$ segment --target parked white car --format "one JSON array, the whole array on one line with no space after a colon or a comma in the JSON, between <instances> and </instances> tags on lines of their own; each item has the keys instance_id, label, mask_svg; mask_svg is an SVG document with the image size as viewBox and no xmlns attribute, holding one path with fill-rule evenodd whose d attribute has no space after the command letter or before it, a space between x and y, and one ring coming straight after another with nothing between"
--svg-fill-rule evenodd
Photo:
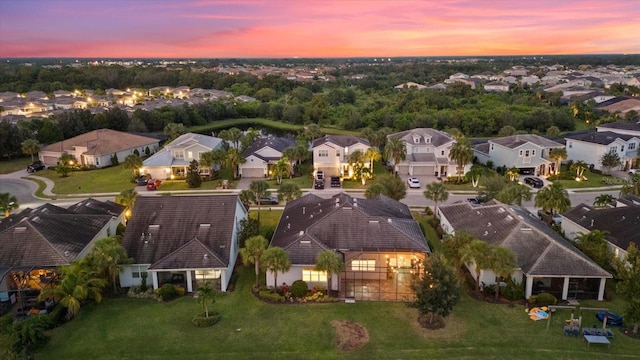
<instances>
[{"instance_id":1,"label":"parked white car","mask_svg":"<svg viewBox=\"0 0 640 360\"><path fill-rule=\"evenodd\" d=\"M420 182L420 180L414 177L412 177L407 179L407 182L409 186L409 188L419 188L421 187Z\"/></svg>"},{"instance_id":2,"label":"parked white car","mask_svg":"<svg viewBox=\"0 0 640 360\"><path fill-rule=\"evenodd\" d=\"M631 175L640 173L640 169L630 169L628 173L631 177Z\"/></svg>"}]
</instances>

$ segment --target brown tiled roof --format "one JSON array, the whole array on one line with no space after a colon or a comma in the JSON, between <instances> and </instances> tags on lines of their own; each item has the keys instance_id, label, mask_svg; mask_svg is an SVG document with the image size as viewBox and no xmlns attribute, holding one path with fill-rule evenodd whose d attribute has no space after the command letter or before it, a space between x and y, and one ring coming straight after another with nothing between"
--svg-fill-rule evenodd
<instances>
[{"instance_id":1,"label":"brown tiled roof","mask_svg":"<svg viewBox=\"0 0 640 360\"><path fill-rule=\"evenodd\" d=\"M43 147L41 151L63 152L72 149L74 146L87 147L85 154L96 155L102 155L109 154L124 150L137 148L143 146L147 146L158 143L157 139L109 129L99 129L63 141L54 143L47 146Z\"/></svg>"},{"instance_id":2,"label":"brown tiled roof","mask_svg":"<svg viewBox=\"0 0 640 360\"><path fill-rule=\"evenodd\" d=\"M407 206L399 202L382 195L372 199L357 199L342 193L325 200L313 194L306 195L287 204L270 245L285 248L289 252L290 260L295 264L313 264L318 252L328 249L334 249L344 253L348 251L378 251L403 250L408 251L431 252L417 222L413 218Z\"/></svg>"},{"instance_id":3,"label":"brown tiled roof","mask_svg":"<svg viewBox=\"0 0 640 360\"><path fill-rule=\"evenodd\" d=\"M151 264L152 269L200 268L206 264L218 267L225 267L229 264L233 230L236 226L236 209L239 203L238 195L211 195L201 196L139 197L132 210L132 217L128 223L123 239L123 245L136 264Z\"/></svg>"},{"instance_id":4,"label":"brown tiled roof","mask_svg":"<svg viewBox=\"0 0 640 360\"><path fill-rule=\"evenodd\" d=\"M520 269L528 276L563 276L586 277L610 277L612 276L586 256L565 239L556 233L531 213L522 207L510 206L494 201L480 206L474 206L468 203L462 203L440 206L439 210L456 231L464 230L472 233L475 237L492 245L508 247L515 255Z\"/></svg>"}]
</instances>

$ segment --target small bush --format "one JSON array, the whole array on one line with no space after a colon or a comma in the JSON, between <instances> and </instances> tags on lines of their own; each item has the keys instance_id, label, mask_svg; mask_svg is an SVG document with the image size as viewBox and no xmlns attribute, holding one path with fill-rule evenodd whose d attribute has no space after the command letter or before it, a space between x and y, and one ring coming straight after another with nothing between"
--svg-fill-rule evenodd
<instances>
[{"instance_id":1,"label":"small bush","mask_svg":"<svg viewBox=\"0 0 640 360\"><path fill-rule=\"evenodd\" d=\"M11 332L13 321L14 323L14 317L12 313L10 313L1 317L0 318L0 334L8 334Z\"/></svg>"},{"instance_id":2,"label":"small bush","mask_svg":"<svg viewBox=\"0 0 640 360\"><path fill-rule=\"evenodd\" d=\"M311 290L311 293L314 294L318 292L320 292L324 294L327 294L327 287L322 285L314 285Z\"/></svg>"},{"instance_id":3,"label":"small bush","mask_svg":"<svg viewBox=\"0 0 640 360\"><path fill-rule=\"evenodd\" d=\"M513 279L508 279L505 286L501 289L501 293L507 300L514 301L520 300L524 298L525 294L524 288L524 284L520 283L516 283Z\"/></svg>"},{"instance_id":4,"label":"small bush","mask_svg":"<svg viewBox=\"0 0 640 360\"><path fill-rule=\"evenodd\" d=\"M285 301L285 297L275 292L272 292L268 290L266 291L260 291L259 293L259 297L266 300L274 302L283 302Z\"/></svg>"},{"instance_id":5,"label":"small bush","mask_svg":"<svg viewBox=\"0 0 640 360\"><path fill-rule=\"evenodd\" d=\"M164 284L163 286L156 290L156 294L164 301L169 301L174 299L179 296L183 296L185 292L185 289L179 286L176 286L172 284Z\"/></svg>"},{"instance_id":6,"label":"small bush","mask_svg":"<svg viewBox=\"0 0 640 360\"><path fill-rule=\"evenodd\" d=\"M308 285L305 281L301 280L297 280L293 282L293 283L290 290L293 295L297 298L301 298L308 294Z\"/></svg>"},{"instance_id":7,"label":"small bush","mask_svg":"<svg viewBox=\"0 0 640 360\"><path fill-rule=\"evenodd\" d=\"M215 312L211 311L209 313L209 317L205 317L205 313L199 314L195 316L192 320L193 325L197 327L208 327L213 325L220 321L221 317L220 313Z\"/></svg>"},{"instance_id":8,"label":"small bush","mask_svg":"<svg viewBox=\"0 0 640 360\"><path fill-rule=\"evenodd\" d=\"M486 296L494 296L496 292L497 284L490 284L488 285L483 282L482 282L481 286L483 294Z\"/></svg>"},{"instance_id":9,"label":"small bush","mask_svg":"<svg viewBox=\"0 0 640 360\"><path fill-rule=\"evenodd\" d=\"M425 215L429 216L433 215L433 213L432 209L428 206L424 209Z\"/></svg>"},{"instance_id":10,"label":"small bush","mask_svg":"<svg viewBox=\"0 0 640 360\"><path fill-rule=\"evenodd\" d=\"M60 326L65 323L66 319L67 312L67 308L66 308L59 304L58 303L48 315L50 327L52 328Z\"/></svg>"},{"instance_id":11,"label":"small bush","mask_svg":"<svg viewBox=\"0 0 640 360\"><path fill-rule=\"evenodd\" d=\"M547 293L539 293L537 297L536 305L539 306L543 306L556 305L557 303L557 299L554 295Z\"/></svg>"},{"instance_id":12,"label":"small bush","mask_svg":"<svg viewBox=\"0 0 640 360\"><path fill-rule=\"evenodd\" d=\"M153 289L149 288L145 291L142 291L140 287L135 286L130 288L127 294L127 297L131 298L148 299L152 299L159 300L159 296L155 293Z\"/></svg>"}]
</instances>

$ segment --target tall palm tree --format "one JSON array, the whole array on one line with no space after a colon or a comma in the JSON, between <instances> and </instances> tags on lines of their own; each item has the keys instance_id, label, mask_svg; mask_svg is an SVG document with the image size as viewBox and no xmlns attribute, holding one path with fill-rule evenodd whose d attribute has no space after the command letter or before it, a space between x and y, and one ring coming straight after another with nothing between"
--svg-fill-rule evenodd
<instances>
[{"instance_id":1,"label":"tall palm tree","mask_svg":"<svg viewBox=\"0 0 640 360\"><path fill-rule=\"evenodd\" d=\"M463 264L463 258L464 250L472 241L476 239L470 232L464 231L457 231L452 235L447 235L445 238L443 243L444 247L443 252L447 258L456 269L459 273Z\"/></svg>"},{"instance_id":2,"label":"tall palm tree","mask_svg":"<svg viewBox=\"0 0 640 360\"><path fill-rule=\"evenodd\" d=\"M507 279L511 277L514 270L518 265L515 255L507 248L503 246L497 246L492 249L489 258L489 262L488 267L495 273L498 278L503 278ZM497 299L499 298L500 284L499 280L497 282L495 297Z\"/></svg>"},{"instance_id":3,"label":"tall palm tree","mask_svg":"<svg viewBox=\"0 0 640 360\"><path fill-rule=\"evenodd\" d=\"M117 289L117 278L125 264L131 263L131 260L127 255L126 251L121 244L119 237L112 236L97 240L93 248L87 257L87 261L91 267L98 275L102 275L111 283L113 292L116 293Z\"/></svg>"},{"instance_id":4,"label":"tall palm tree","mask_svg":"<svg viewBox=\"0 0 640 360\"><path fill-rule=\"evenodd\" d=\"M612 195L608 194L601 194L595 198L595 200L593 204L595 207L605 207L609 204L614 201L615 198Z\"/></svg>"},{"instance_id":5,"label":"tall palm tree","mask_svg":"<svg viewBox=\"0 0 640 360\"><path fill-rule=\"evenodd\" d=\"M205 318L209 317L208 305L214 303L216 294L215 290L210 286L208 281L205 281L203 286L197 289L198 297L198 301L201 306L205 309Z\"/></svg>"},{"instance_id":6,"label":"tall palm tree","mask_svg":"<svg viewBox=\"0 0 640 360\"><path fill-rule=\"evenodd\" d=\"M255 194L252 191L244 189L246 190L241 190L240 194L239 192L239 197L242 204L248 209L251 204L256 202Z\"/></svg>"},{"instance_id":7,"label":"tall palm tree","mask_svg":"<svg viewBox=\"0 0 640 360\"><path fill-rule=\"evenodd\" d=\"M422 193L426 199L434 201L434 214L438 213L437 212L437 208L438 202L445 202L448 198L448 192L445 185L440 182L432 182L426 186L426 190Z\"/></svg>"},{"instance_id":8,"label":"tall palm tree","mask_svg":"<svg viewBox=\"0 0 640 360\"><path fill-rule=\"evenodd\" d=\"M294 172L294 166L296 162L297 155L296 153L297 151L296 146L289 146L282 151L282 154L283 158L287 158L289 162L289 167L291 172L290 175L292 176Z\"/></svg>"},{"instance_id":9,"label":"tall palm tree","mask_svg":"<svg viewBox=\"0 0 640 360\"><path fill-rule=\"evenodd\" d=\"M374 162L379 160L381 159L381 155L379 151L374 147L369 147L364 154L364 157L369 160L369 170L371 175L375 174L374 173Z\"/></svg>"},{"instance_id":10,"label":"tall palm tree","mask_svg":"<svg viewBox=\"0 0 640 360\"><path fill-rule=\"evenodd\" d=\"M365 157L364 153L360 150L354 150L349 156L348 162L351 167L353 171L353 175L352 178L357 181L362 180L364 186L365 179L367 172L364 166L365 161Z\"/></svg>"},{"instance_id":11,"label":"tall palm tree","mask_svg":"<svg viewBox=\"0 0 640 360\"><path fill-rule=\"evenodd\" d=\"M468 164L473 160L473 152L470 141L463 136L460 136L452 146L449 154L450 158L456 162L457 164L456 172L458 177L458 183L464 174L464 167Z\"/></svg>"},{"instance_id":12,"label":"tall palm tree","mask_svg":"<svg viewBox=\"0 0 640 360\"><path fill-rule=\"evenodd\" d=\"M554 167L554 172L557 176L560 170L560 165L563 160L567 159L568 155L567 154L566 148L562 147L564 148L555 148L550 150L549 155L549 159L553 161L554 161L555 166Z\"/></svg>"},{"instance_id":13,"label":"tall palm tree","mask_svg":"<svg viewBox=\"0 0 640 360\"><path fill-rule=\"evenodd\" d=\"M31 162L34 162L34 155L38 153L40 150L40 146L38 141L34 139L25 139L21 144L21 148L23 153L31 156Z\"/></svg>"},{"instance_id":14,"label":"tall palm tree","mask_svg":"<svg viewBox=\"0 0 640 360\"><path fill-rule=\"evenodd\" d=\"M519 170L517 167L513 167L507 170L505 175L508 177L509 181L513 181L512 182L517 180L519 176Z\"/></svg>"},{"instance_id":15,"label":"tall palm tree","mask_svg":"<svg viewBox=\"0 0 640 360\"><path fill-rule=\"evenodd\" d=\"M302 196L302 192L298 185L294 183L289 182L281 185L278 189L278 196L279 200L289 202Z\"/></svg>"},{"instance_id":16,"label":"tall palm tree","mask_svg":"<svg viewBox=\"0 0 640 360\"><path fill-rule=\"evenodd\" d=\"M628 180L624 181L623 185L620 191L620 196L630 194L638 196L640 196L640 173L634 173L636 174L632 174Z\"/></svg>"},{"instance_id":17,"label":"tall palm tree","mask_svg":"<svg viewBox=\"0 0 640 360\"><path fill-rule=\"evenodd\" d=\"M279 186L282 182L282 179L285 174L290 174L290 168L289 159L285 157L280 158L273 167L273 174L276 178L276 181Z\"/></svg>"},{"instance_id":18,"label":"tall palm tree","mask_svg":"<svg viewBox=\"0 0 640 360\"><path fill-rule=\"evenodd\" d=\"M323 271L327 273L328 290L330 294L332 290L332 274L339 274L345 270L345 265L341 257L338 253L333 250L327 250L321 252L317 254L316 263L314 269L318 271Z\"/></svg>"},{"instance_id":19,"label":"tall palm tree","mask_svg":"<svg viewBox=\"0 0 640 360\"><path fill-rule=\"evenodd\" d=\"M122 190L116 198L116 203L120 204L125 206L125 217L128 219L131 215L131 210L137 198L138 193L133 189Z\"/></svg>"},{"instance_id":20,"label":"tall palm tree","mask_svg":"<svg viewBox=\"0 0 640 360\"><path fill-rule=\"evenodd\" d=\"M461 259L463 263L473 263L475 267L476 281L477 287L476 289L479 293L481 289L480 277L482 269L488 268L489 261L490 247L487 243L481 240L474 239L467 245L462 249L462 255Z\"/></svg>"},{"instance_id":21,"label":"tall palm tree","mask_svg":"<svg viewBox=\"0 0 640 360\"><path fill-rule=\"evenodd\" d=\"M264 269L270 271L274 273L274 287L278 286L277 276L279 272L285 272L290 269L291 265L288 254L283 248L279 247L271 247L265 250L261 258L261 263Z\"/></svg>"},{"instance_id":22,"label":"tall palm tree","mask_svg":"<svg viewBox=\"0 0 640 360\"><path fill-rule=\"evenodd\" d=\"M78 313L82 304L91 299L99 303L102 299L101 291L107 284L106 280L96 277L95 272L91 271L85 263L81 262L75 262L70 265L62 267L61 272L62 279L57 286L43 288L38 298L40 302L51 297L67 309L67 318L69 319Z\"/></svg>"},{"instance_id":23,"label":"tall palm tree","mask_svg":"<svg viewBox=\"0 0 640 360\"><path fill-rule=\"evenodd\" d=\"M138 155L136 154L131 154L126 156L123 163L123 167L126 169L130 169L132 172L132 178L135 178L139 168L141 168L143 164L142 158Z\"/></svg>"},{"instance_id":24,"label":"tall palm tree","mask_svg":"<svg viewBox=\"0 0 640 360\"><path fill-rule=\"evenodd\" d=\"M394 164L394 171L396 175L398 171L398 166L400 162L406 159L406 144L402 139L398 138L390 138L387 143L385 147L385 157L387 160L392 160Z\"/></svg>"},{"instance_id":25,"label":"tall palm tree","mask_svg":"<svg viewBox=\"0 0 640 360\"><path fill-rule=\"evenodd\" d=\"M513 182L503 187L495 196L496 199L506 204L515 204L521 206L523 201L529 201L532 197L532 193L530 188L524 185Z\"/></svg>"},{"instance_id":26,"label":"tall palm tree","mask_svg":"<svg viewBox=\"0 0 640 360\"><path fill-rule=\"evenodd\" d=\"M257 288L259 282L260 260L262 256L268 247L268 243L267 239L260 235L251 237L245 241L245 247L240 249L240 253L245 264L254 264L255 275L256 279L255 284Z\"/></svg>"},{"instance_id":27,"label":"tall palm tree","mask_svg":"<svg viewBox=\"0 0 640 360\"><path fill-rule=\"evenodd\" d=\"M579 160L570 165L570 169L571 171L575 171L576 173L576 179L582 179L583 177L584 172L588 167L588 166L584 161L580 160Z\"/></svg>"},{"instance_id":28,"label":"tall palm tree","mask_svg":"<svg viewBox=\"0 0 640 360\"><path fill-rule=\"evenodd\" d=\"M258 224L258 228L260 227L260 223L261 203L260 198L271 195L268 189L269 186L267 182L263 180L255 180L250 183L249 187L249 191L251 191L254 195L254 197L258 206L258 214L257 218Z\"/></svg>"},{"instance_id":29,"label":"tall palm tree","mask_svg":"<svg viewBox=\"0 0 640 360\"><path fill-rule=\"evenodd\" d=\"M543 211L550 211L553 215L567 211L571 206L570 199L568 193L560 183L554 183L542 189L537 194L535 200L535 207L541 207Z\"/></svg>"},{"instance_id":30,"label":"tall palm tree","mask_svg":"<svg viewBox=\"0 0 640 360\"><path fill-rule=\"evenodd\" d=\"M8 193L0 193L0 209L5 212L4 213L5 218L10 216L10 214L11 210L20 208L19 207L17 197Z\"/></svg>"},{"instance_id":31,"label":"tall palm tree","mask_svg":"<svg viewBox=\"0 0 640 360\"><path fill-rule=\"evenodd\" d=\"M231 141L236 149L241 150L239 147L239 144L243 137L243 132L239 129L234 127L229 129L228 128L228 133L229 141Z\"/></svg>"},{"instance_id":32,"label":"tall palm tree","mask_svg":"<svg viewBox=\"0 0 640 360\"><path fill-rule=\"evenodd\" d=\"M226 161L233 170L233 178L236 179L238 178L238 165L246 162L246 160L243 156L239 149L235 148L230 148L227 153Z\"/></svg>"}]
</instances>

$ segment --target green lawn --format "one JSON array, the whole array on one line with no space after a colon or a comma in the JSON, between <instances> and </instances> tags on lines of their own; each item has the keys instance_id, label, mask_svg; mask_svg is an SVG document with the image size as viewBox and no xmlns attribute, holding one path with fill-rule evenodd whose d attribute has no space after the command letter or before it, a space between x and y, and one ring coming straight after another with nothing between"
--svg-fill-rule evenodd
<instances>
[{"instance_id":1,"label":"green lawn","mask_svg":"<svg viewBox=\"0 0 640 360\"><path fill-rule=\"evenodd\" d=\"M6 174L21 170L24 170L26 175L26 169L28 165L32 163L31 158L27 157L28 158L21 158L9 160L3 159L0 163L0 174Z\"/></svg>"},{"instance_id":2,"label":"green lawn","mask_svg":"<svg viewBox=\"0 0 640 360\"><path fill-rule=\"evenodd\" d=\"M191 317L201 311L194 298L185 297L166 304L145 300L123 299L109 299L100 304L87 305L73 321L53 331L51 340L37 355L36 359L173 359L177 358L202 359L218 358L227 359L365 359L381 358L416 359L432 358L508 359L603 359L638 358L639 342L620 334L617 329L610 349L595 345L589 349L581 337L565 337L562 324L570 315L560 312L555 315L548 331L544 321L536 322L530 321L522 306L497 305L479 302L465 295L451 316L446 319L447 326L444 330L431 331L420 328L416 321L417 311L400 303L374 302L292 305L269 305L258 300L249 293L253 278L252 268L239 268L240 279L234 292L220 295L213 307L222 314L222 321L211 328L196 328L190 322ZM336 318L362 323L369 331L370 341L364 348L350 353L342 353L334 348L335 335L329 323ZM585 323L590 327L593 314L585 312ZM598 302L597 306L610 306Z\"/></svg>"},{"instance_id":3,"label":"green lawn","mask_svg":"<svg viewBox=\"0 0 640 360\"><path fill-rule=\"evenodd\" d=\"M282 179L282 184L287 183L293 183L297 185L301 189L308 189L313 187L313 181L312 177L308 176L298 176L300 177L286 178L286 177ZM275 179L266 179L270 189L276 189L280 187Z\"/></svg>"},{"instance_id":4,"label":"green lawn","mask_svg":"<svg viewBox=\"0 0 640 360\"><path fill-rule=\"evenodd\" d=\"M74 171L70 173L68 177L63 177L54 170L45 170L37 172L37 176L45 177L50 179L55 182L53 193L63 195L83 193L119 192L136 186L131 180L131 171L124 169L122 165L101 169L82 171Z\"/></svg>"},{"instance_id":5,"label":"green lawn","mask_svg":"<svg viewBox=\"0 0 640 360\"><path fill-rule=\"evenodd\" d=\"M608 176L596 173L593 173L587 170L583 173L587 180L577 181L573 179L567 180L553 180L554 183L560 183L565 189L572 188L581 188L596 187L611 186L616 184L608 184L602 181L606 177L612 178ZM620 179L620 184L622 181Z\"/></svg>"}]
</instances>

